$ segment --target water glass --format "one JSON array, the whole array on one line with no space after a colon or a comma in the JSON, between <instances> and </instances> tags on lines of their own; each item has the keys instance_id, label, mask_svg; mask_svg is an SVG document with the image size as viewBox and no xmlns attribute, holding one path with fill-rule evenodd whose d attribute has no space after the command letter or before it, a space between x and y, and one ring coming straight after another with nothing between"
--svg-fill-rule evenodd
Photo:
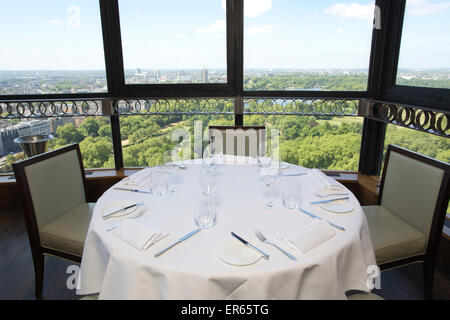
<instances>
[{"instance_id":1,"label":"water glass","mask_svg":"<svg viewBox=\"0 0 450 320\"><path fill-rule=\"evenodd\" d=\"M208 195L201 194L198 198L198 202L194 212L194 219L197 226L202 229L209 229L216 225L217 219L215 200L212 195L208 194Z\"/></svg>"},{"instance_id":2,"label":"water glass","mask_svg":"<svg viewBox=\"0 0 450 320\"><path fill-rule=\"evenodd\" d=\"M157 196L162 196L166 194L167 192L168 180L168 176L166 172L161 168L153 168L150 172L151 179L150 182L150 188L153 194Z\"/></svg>"},{"instance_id":3,"label":"water glass","mask_svg":"<svg viewBox=\"0 0 450 320\"><path fill-rule=\"evenodd\" d=\"M215 173L214 175L215 170L214 167L209 166L207 167L203 167L200 172L199 181L200 189L201 193L207 195L214 194L216 190L216 184Z\"/></svg>"},{"instance_id":4,"label":"water glass","mask_svg":"<svg viewBox=\"0 0 450 320\"><path fill-rule=\"evenodd\" d=\"M285 207L292 210L300 208L302 203L302 197L301 193L302 189L301 178L299 177L282 177L280 184L282 191L282 202Z\"/></svg>"}]
</instances>

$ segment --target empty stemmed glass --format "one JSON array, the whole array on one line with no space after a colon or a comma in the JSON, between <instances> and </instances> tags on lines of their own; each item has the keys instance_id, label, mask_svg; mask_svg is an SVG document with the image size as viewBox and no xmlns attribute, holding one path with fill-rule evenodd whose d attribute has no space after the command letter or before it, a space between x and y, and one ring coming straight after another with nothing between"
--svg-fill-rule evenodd
<instances>
[{"instance_id":1,"label":"empty stemmed glass","mask_svg":"<svg viewBox=\"0 0 450 320\"><path fill-rule=\"evenodd\" d=\"M269 187L268 202L265 203L264 206L267 209L271 209L275 207L275 203L274 202L275 198L274 191L274 187L278 181L281 174L280 169L278 166L269 166L267 167L261 167L260 170L260 176L261 180L265 183L265 185Z\"/></svg>"},{"instance_id":2,"label":"empty stemmed glass","mask_svg":"<svg viewBox=\"0 0 450 320\"><path fill-rule=\"evenodd\" d=\"M206 166L201 168L199 179L200 190L202 194L208 195L210 194L214 194L216 190L216 181L214 173L214 168L210 166Z\"/></svg>"},{"instance_id":3,"label":"empty stemmed glass","mask_svg":"<svg viewBox=\"0 0 450 320\"><path fill-rule=\"evenodd\" d=\"M178 168L178 165L172 161L172 157L170 151L164 153L163 158L164 164L163 168L167 175L167 189L168 193L175 193L176 189L174 185L174 177Z\"/></svg>"}]
</instances>

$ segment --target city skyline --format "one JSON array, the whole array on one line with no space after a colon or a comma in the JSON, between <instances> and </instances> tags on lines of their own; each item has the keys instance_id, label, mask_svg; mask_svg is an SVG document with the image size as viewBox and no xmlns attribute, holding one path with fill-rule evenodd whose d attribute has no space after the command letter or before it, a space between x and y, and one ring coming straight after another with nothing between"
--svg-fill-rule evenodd
<instances>
[{"instance_id":1,"label":"city skyline","mask_svg":"<svg viewBox=\"0 0 450 320\"><path fill-rule=\"evenodd\" d=\"M245 0L245 51L244 55L245 69L318 69L353 69L368 68L374 7L374 1L323 0L319 2L275 0ZM184 70L205 68L211 69L226 69L226 30L224 0L212 0L183 1L157 2L140 0L135 2L119 1L121 18L125 69L180 69ZM0 34L0 40L7 45L0 48L0 70L104 70L104 53L98 2L86 0L37 1L23 1L1 3L0 22L9 31ZM450 6L448 1L408 0L399 68L449 68L450 42L443 32L450 29ZM20 12L22 19L17 19L13 12ZM24 4L30 10L23 10ZM151 32L157 28L162 31Z\"/></svg>"}]
</instances>

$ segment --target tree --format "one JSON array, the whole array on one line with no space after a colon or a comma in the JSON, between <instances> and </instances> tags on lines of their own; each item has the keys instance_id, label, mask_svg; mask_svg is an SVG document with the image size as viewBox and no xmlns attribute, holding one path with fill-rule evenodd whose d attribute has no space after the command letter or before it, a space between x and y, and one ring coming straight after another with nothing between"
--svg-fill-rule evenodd
<instances>
[{"instance_id":1,"label":"tree","mask_svg":"<svg viewBox=\"0 0 450 320\"><path fill-rule=\"evenodd\" d=\"M84 137L82 133L76 128L74 124L70 123L68 123L63 126L57 128L57 135L58 139L57 144L62 146L75 143L79 143L79 142L83 141Z\"/></svg>"},{"instance_id":2,"label":"tree","mask_svg":"<svg viewBox=\"0 0 450 320\"><path fill-rule=\"evenodd\" d=\"M80 132L82 133L84 137L89 137L87 136L96 137L99 135L98 133L100 125L98 121L94 118L90 117L83 121L79 127Z\"/></svg>"}]
</instances>

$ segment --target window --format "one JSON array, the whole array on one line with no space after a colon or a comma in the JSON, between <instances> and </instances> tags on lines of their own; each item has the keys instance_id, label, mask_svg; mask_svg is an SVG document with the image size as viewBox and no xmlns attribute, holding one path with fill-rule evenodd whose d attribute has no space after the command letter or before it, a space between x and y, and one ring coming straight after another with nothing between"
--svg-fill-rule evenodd
<instances>
[{"instance_id":1,"label":"window","mask_svg":"<svg viewBox=\"0 0 450 320\"><path fill-rule=\"evenodd\" d=\"M433 135L427 133L389 124L387 127L383 157L383 161L384 161L388 145L391 144L434 158L445 162L450 163L450 139Z\"/></svg>"},{"instance_id":2,"label":"window","mask_svg":"<svg viewBox=\"0 0 450 320\"><path fill-rule=\"evenodd\" d=\"M119 0L125 79L125 84L188 84L227 83L227 61L226 12L220 1L202 0L194 0L190 1L182 0L154 1L140 0Z\"/></svg>"},{"instance_id":3,"label":"window","mask_svg":"<svg viewBox=\"0 0 450 320\"><path fill-rule=\"evenodd\" d=\"M211 115L185 116L181 115L167 116L131 116L121 117L121 131L124 162L124 167L139 167L156 166L163 163L163 153L175 150L179 150L179 159L192 159L196 157L195 152L198 151L194 144L195 139L203 139L202 147L202 153L208 142L205 138L205 134L207 134L209 125L234 125L234 115ZM202 137L195 137L194 131L195 126L201 127ZM188 154L183 154L183 152L188 152ZM201 158L200 154L196 156ZM191 140L186 140L190 137Z\"/></svg>"},{"instance_id":4,"label":"window","mask_svg":"<svg viewBox=\"0 0 450 320\"><path fill-rule=\"evenodd\" d=\"M363 123L363 119L358 117L321 117L299 116L271 116L254 115L245 117L245 125L266 126L269 139L271 134L271 129L278 129L280 133L280 159L285 162L310 168L353 171L357 171L359 162Z\"/></svg>"},{"instance_id":5,"label":"window","mask_svg":"<svg viewBox=\"0 0 450 320\"><path fill-rule=\"evenodd\" d=\"M244 43L244 89L250 91L262 90L353 91L367 91L367 86L374 13L374 1L329 1L245 0Z\"/></svg>"},{"instance_id":6,"label":"window","mask_svg":"<svg viewBox=\"0 0 450 320\"><path fill-rule=\"evenodd\" d=\"M0 26L3 31L0 36L0 95L49 94L66 94L103 92L107 91L102 34L99 7L98 1L86 0L62 0L58 1L48 0L36 1L26 0L3 1L0 13Z\"/></svg>"},{"instance_id":7,"label":"window","mask_svg":"<svg viewBox=\"0 0 450 320\"><path fill-rule=\"evenodd\" d=\"M399 85L419 87L444 88L450 89L450 38L448 32L450 29L450 6L449 2L440 0L407 0L404 22L396 84Z\"/></svg>"},{"instance_id":8,"label":"window","mask_svg":"<svg viewBox=\"0 0 450 320\"><path fill-rule=\"evenodd\" d=\"M51 134L55 137L50 141L48 146L49 150L54 150L75 143L79 143L85 168L114 168L114 160L110 121L108 117L62 117L60 118L9 120L0 120L0 173L5 173L12 172L12 163L24 159L24 155L20 146L14 143L14 139L23 136L43 134Z\"/></svg>"}]
</instances>

